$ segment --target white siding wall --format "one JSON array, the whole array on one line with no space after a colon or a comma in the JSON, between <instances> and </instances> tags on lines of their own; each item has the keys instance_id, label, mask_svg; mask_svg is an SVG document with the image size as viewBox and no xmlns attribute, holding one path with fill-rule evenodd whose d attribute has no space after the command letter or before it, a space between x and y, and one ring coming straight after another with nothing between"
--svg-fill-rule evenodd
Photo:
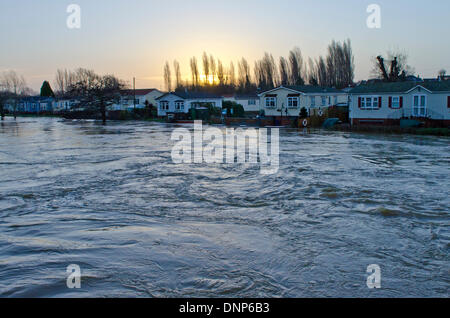
<instances>
[{"instance_id":1,"label":"white siding wall","mask_svg":"<svg viewBox=\"0 0 450 318\"><path fill-rule=\"evenodd\" d=\"M431 93L423 89L416 88L407 94L403 93L389 93L367 94L357 94L352 96L352 101L350 107L350 119L399 119L403 117L413 117L413 105L415 95L426 95L426 100L427 116L432 119L441 120L450 120L450 108L447 107L447 99L450 94L450 92L437 92ZM382 105L380 109L372 110L359 109L359 98L369 97L367 96L382 96ZM389 97L397 97L395 96L403 97L403 107L399 109L395 109L389 108Z\"/></svg>"},{"instance_id":2,"label":"white siding wall","mask_svg":"<svg viewBox=\"0 0 450 318\"><path fill-rule=\"evenodd\" d=\"M197 103L210 103L214 105L218 108L222 109L222 103L223 99L190 99L184 100L184 110L176 110L176 102L182 100L181 98L175 95L171 94L164 97L163 99L159 100L157 105L158 109L158 116L165 117L169 113L176 113L174 112L183 113L188 113L190 109L192 104ZM168 102L169 106L168 110L161 109L161 102Z\"/></svg>"},{"instance_id":3,"label":"white siding wall","mask_svg":"<svg viewBox=\"0 0 450 318\"><path fill-rule=\"evenodd\" d=\"M265 111L265 116L281 116L280 110L283 104L283 116L287 116L296 117L300 115L300 111L304 106L308 111L311 109L317 109L324 108L338 104L343 104L348 102L348 94L344 93L301 93L284 88L280 88L260 95L260 109ZM288 108L288 94L300 94L298 107L292 108ZM266 95L277 95L276 100L276 108L270 108L266 107ZM325 97L325 104L322 103L322 97ZM314 106L311 97L312 97L315 102ZM288 113L286 115L286 108L288 109Z\"/></svg>"},{"instance_id":4,"label":"white siding wall","mask_svg":"<svg viewBox=\"0 0 450 318\"><path fill-rule=\"evenodd\" d=\"M236 99L236 103L237 103L243 106L244 110L247 112L259 112L260 110L260 99L257 97L253 98L245 99ZM251 106L250 101L254 101L254 104L252 105Z\"/></svg>"}]
</instances>

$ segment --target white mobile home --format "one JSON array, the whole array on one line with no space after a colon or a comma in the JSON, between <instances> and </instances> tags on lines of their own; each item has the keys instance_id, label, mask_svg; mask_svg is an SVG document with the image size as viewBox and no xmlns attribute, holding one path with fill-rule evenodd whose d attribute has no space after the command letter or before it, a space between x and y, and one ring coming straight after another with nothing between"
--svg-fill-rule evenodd
<instances>
[{"instance_id":1,"label":"white mobile home","mask_svg":"<svg viewBox=\"0 0 450 318\"><path fill-rule=\"evenodd\" d=\"M157 106L157 98L163 95L164 93L156 89L138 89L134 90L122 90L121 95L120 102L111 106L111 110L131 110L135 108L142 109L149 105Z\"/></svg>"},{"instance_id":2,"label":"white mobile home","mask_svg":"<svg viewBox=\"0 0 450 318\"><path fill-rule=\"evenodd\" d=\"M229 101L234 102L243 106L245 112L250 113L259 113L260 111L260 99L258 95L256 94L232 94L234 95L224 96L224 101Z\"/></svg>"},{"instance_id":3,"label":"white mobile home","mask_svg":"<svg viewBox=\"0 0 450 318\"><path fill-rule=\"evenodd\" d=\"M327 88L315 86L308 86L282 86L263 92L259 94L260 102L260 107L264 112L266 116L277 117L298 117L302 108L305 108L310 113L315 110L324 110L329 107L334 106L347 106L349 100L348 93L334 88Z\"/></svg>"},{"instance_id":4,"label":"white mobile home","mask_svg":"<svg viewBox=\"0 0 450 318\"><path fill-rule=\"evenodd\" d=\"M158 98L157 97L158 107L158 117L164 117L170 114L188 114L191 108L195 109L203 107L205 105L210 105L214 107L222 109L223 97L209 94L205 93L191 92L170 92L172 93L167 93Z\"/></svg>"},{"instance_id":5,"label":"white mobile home","mask_svg":"<svg viewBox=\"0 0 450 318\"><path fill-rule=\"evenodd\" d=\"M438 121L446 126L450 126L450 81L444 81L434 80L432 81L386 83L380 82L369 84L360 85L351 90L351 94L350 117L352 125L398 125L401 119L416 119L424 121Z\"/></svg>"}]
</instances>

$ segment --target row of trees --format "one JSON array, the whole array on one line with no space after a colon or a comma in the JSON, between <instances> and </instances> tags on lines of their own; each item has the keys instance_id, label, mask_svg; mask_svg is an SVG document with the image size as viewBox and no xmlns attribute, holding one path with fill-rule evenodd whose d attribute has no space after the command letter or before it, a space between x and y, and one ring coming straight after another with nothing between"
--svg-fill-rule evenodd
<instances>
[{"instance_id":1,"label":"row of trees","mask_svg":"<svg viewBox=\"0 0 450 318\"><path fill-rule=\"evenodd\" d=\"M5 73L0 74L0 114L2 121L5 116L5 103L10 99L13 103L14 110L13 112L16 117L16 111L19 99L24 96L32 95L32 90L28 87L25 80L23 76L19 75L14 71L4 72Z\"/></svg>"},{"instance_id":2,"label":"row of trees","mask_svg":"<svg viewBox=\"0 0 450 318\"><path fill-rule=\"evenodd\" d=\"M220 59L216 59L213 55L203 54L200 60L193 56L190 61L191 78L187 81L183 81L178 60L173 62L173 74L170 63L166 62L164 66L164 76L165 88L169 91L187 88L226 92L250 92L259 89L269 89L281 85L302 85L307 84L321 86L328 86L343 88L353 84L354 76L354 59L350 40L342 42L333 41L328 48L328 55L315 60L309 59L309 64L305 63L301 50L297 47L290 51L288 57L281 57L277 62L271 54L265 53L263 57L255 62L252 70L248 61L244 57L235 64L231 62L228 67L224 65ZM171 75L174 74L174 81Z\"/></svg>"}]
</instances>

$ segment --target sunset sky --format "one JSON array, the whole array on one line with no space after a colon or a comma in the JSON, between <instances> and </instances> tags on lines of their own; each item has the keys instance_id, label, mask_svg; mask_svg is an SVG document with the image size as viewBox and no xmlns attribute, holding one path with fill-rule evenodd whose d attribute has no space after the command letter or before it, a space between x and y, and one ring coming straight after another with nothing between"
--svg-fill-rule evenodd
<instances>
[{"instance_id":1,"label":"sunset sky","mask_svg":"<svg viewBox=\"0 0 450 318\"><path fill-rule=\"evenodd\" d=\"M55 73L58 68L73 69L79 67L93 69L99 73L112 73L129 82L136 76L138 88L154 87L163 90L163 66L166 59L172 63L176 58L181 64L183 74L186 78L190 75L189 58L195 55L199 58L204 50L222 60L226 65L243 57L247 58L251 65L267 51L273 54L277 61L280 55L287 56L290 49L296 46L300 47L305 58L325 54L328 44L334 39L340 41L350 38L352 42L356 67L356 80L365 79L370 76L372 67L371 58L388 50L403 50L409 54L409 63L421 77L434 77L441 68L450 70L450 43L448 36L450 29L450 0L369 0L279 0L275 1L263 0L158 0L0 0L0 71L13 70L25 76L30 87L39 90L43 80L48 80L53 84ZM369 29L366 25L366 7L372 3L380 4L382 11L382 29ZM81 30L68 29L66 7L73 2L81 6Z\"/></svg>"}]
</instances>

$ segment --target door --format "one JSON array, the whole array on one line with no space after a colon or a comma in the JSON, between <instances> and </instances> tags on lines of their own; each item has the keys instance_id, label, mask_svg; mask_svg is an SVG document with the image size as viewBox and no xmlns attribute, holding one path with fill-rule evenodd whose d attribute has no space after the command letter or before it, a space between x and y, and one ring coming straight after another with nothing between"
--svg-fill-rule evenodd
<instances>
[{"instance_id":1,"label":"door","mask_svg":"<svg viewBox=\"0 0 450 318\"><path fill-rule=\"evenodd\" d=\"M426 104L427 100L426 95L417 95L413 96L413 116L416 117L426 117L427 113L427 109Z\"/></svg>"}]
</instances>

